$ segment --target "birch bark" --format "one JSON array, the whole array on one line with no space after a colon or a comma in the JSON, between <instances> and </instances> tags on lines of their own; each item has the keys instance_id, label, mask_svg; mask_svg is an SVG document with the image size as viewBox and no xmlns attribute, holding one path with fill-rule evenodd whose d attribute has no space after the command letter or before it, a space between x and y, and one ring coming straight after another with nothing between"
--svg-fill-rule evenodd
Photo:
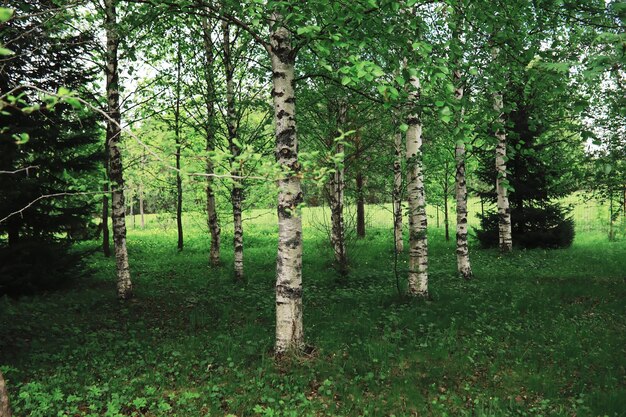
<instances>
[{"instance_id":1,"label":"birch bark","mask_svg":"<svg viewBox=\"0 0 626 417\"><path fill-rule=\"evenodd\" d=\"M454 71L455 91L455 97L458 102L459 106L457 117L457 127L459 130L459 136L456 141L455 149L456 167L455 183L456 197L456 213L457 217L456 236L456 243L457 265L459 275L466 280L470 280L473 276L469 257L468 234L467 190L465 160L466 151L464 130L462 127L464 110L462 104L464 93L464 87L461 73L458 69Z\"/></svg>"},{"instance_id":2,"label":"birch bark","mask_svg":"<svg viewBox=\"0 0 626 417\"><path fill-rule=\"evenodd\" d=\"M132 285L129 267L126 243L126 229L123 168L120 148L121 134L121 120L119 98L118 51L119 40L117 30L116 0L105 0L106 58L106 90L109 120L107 120L106 142L108 146L109 158L109 177L111 182L112 196L112 224L117 273L117 291L119 299L127 299L132 297Z\"/></svg>"},{"instance_id":3,"label":"birch bark","mask_svg":"<svg viewBox=\"0 0 626 417\"><path fill-rule=\"evenodd\" d=\"M507 157L507 141L506 132L504 127L505 123L503 112L504 105L502 92L496 91L493 96L494 100L494 109L498 115L498 127L495 134L497 141L495 163L496 175L497 208L498 212L499 247L502 252L508 252L512 251L512 232L510 207L508 198L506 165ZM494 48L492 52L494 59L498 56L499 52L498 48Z\"/></svg>"},{"instance_id":4,"label":"birch bark","mask_svg":"<svg viewBox=\"0 0 626 417\"><path fill-rule=\"evenodd\" d=\"M285 27L281 26L282 16L274 12L272 19L269 52L271 60L273 76L273 89L272 93L274 106L277 161L286 173L278 181L278 215L279 237L277 258L276 293L276 354L282 354L292 350L300 350L304 347L302 317L302 225L299 207L303 200L300 179L300 165L298 161L298 145L296 132L294 78L295 54L291 41L290 33Z\"/></svg>"},{"instance_id":5,"label":"birch bark","mask_svg":"<svg viewBox=\"0 0 626 417\"><path fill-rule=\"evenodd\" d=\"M407 186L407 193L409 208L409 272L408 276L409 292L412 296L428 297L428 260L426 207L422 163L422 125L416 108L419 97L420 83L418 77L413 75L409 78L412 89L409 94L409 115L407 119L408 129L406 133Z\"/></svg>"},{"instance_id":6,"label":"birch bark","mask_svg":"<svg viewBox=\"0 0 626 417\"><path fill-rule=\"evenodd\" d=\"M231 193L231 201L233 216L234 274L237 281L244 281L243 237L242 213L243 193L243 189L242 180L237 178L241 173L238 166L239 162L237 159L241 153L241 149L237 142L237 118L235 105L234 74L231 51L230 25L226 22L222 22L223 46L223 62L226 78L226 121L228 136L229 149L231 154L230 167L230 171L233 178Z\"/></svg>"}]
</instances>

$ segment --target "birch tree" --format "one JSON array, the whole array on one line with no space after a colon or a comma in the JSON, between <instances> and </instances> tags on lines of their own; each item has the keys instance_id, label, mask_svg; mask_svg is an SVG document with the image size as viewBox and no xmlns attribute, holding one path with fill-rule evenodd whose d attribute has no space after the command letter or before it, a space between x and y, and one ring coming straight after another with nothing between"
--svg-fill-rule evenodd
<instances>
[{"instance_id":1,"label":"birch tree","mask_svg":"<svg viewBox=\"0 0 626 417\"><path fill-rule=\"evenodd\" d=\"M109 158L109 176L111 181L112 197L112 222L117 274L117 291L119 299L129 299L132 295L132 287L126 243L126 231L123 168L120 148L121 134L121 119L119 99L118 49L119 43L116 6L117 0L105 0L106 62L106 91L108 110L108 114L106 134L106 140Z\"/></svg>"},{"instance_id":2,"label":"birch tree","mask_svg":"<svg viewBox=\"0 0 626 417\"><path fill-rule=\"evenodd\" d=\"M226 123L228 144L230 153L230 171L233 178L230 196L233 214L233 238L234 260L234 272L236 280L240 281L244 280L243 239L242 206L244 193L240 170L238 166L242 162L238 159L242 151L241 147L241 143L238 137L238 123L236 111L234 84L234 70L231 49L232 45L230 24L225 21L222 24L222 33L223 37L222 42L223 62L226 81Z\"/></svg>"},{"instance_id":3,"label":"birch tree","mask_svg":"<svg viewBox=\"0 0 626 417\"><path fill-rule=\"evenodd\" d=\"M408 110L406 140L407 179L407 194L409 210L409 256L408 291L412 296L428 297L428 259L426 206L423 173L422 146L422 126L417 107L420 89L420 82L417 74L413 73L409 76L410 90L408 100Z\"/></svg>"},{"instance_id":4,"label":"birch tree","mask_svg":"<svg viewBox=\"0 0 626 417\"><path fill-rule=\"evenodd\" d=\"M334 164L334 171L331 175L328 185L328 192L331 215L331 242L333 249L336 264L338 265L339 271L344 276L347 272L347 260L344 214L345 168L344 161L336 158ZM347 102L340 100L337 107L337 128L336 137L331 139L331 144L329 144L335 155L345 155L344 135L340 130L345 130L347 122Z\"/></svg>"},{"instance_id":5,"label":"birch tree","mask_svg":"<svg viewBox=\"0 0 626 417\"><path fill-rule=\"evenodd\" d=\"M493 94L493 107L497 115L495 136L497 141L495 155L496 183L498 218L498 225L499 247L502 252L508 252L512 251L512 237L511 214L508 196L508 185L506 168L507 154L507 140L505 126L505 121L503 112L504 106L502 91L495 91ZM499 55L499 48L494 47L492 51L492 56L495 62Z\"/></svg>"},{"instance_id":6,"label":"birch tree","mask_svg":"<svg viewBox=\"0 0 626 417\"><path fill-rule=\"evenodd\" d=\"M458 10L453 14L452 21L454 26L451 47L451 55L456 57L456 64L453 72L454 84L454 95L456 102L456 124L455 131L456 135L455 148L456 171L455 178L456 206L456 248L458 273L463 279L470 280L473 276L469 257L468 236L467 188L466 177L466 129L464 123L464 80L462 74L462 58L463 46L460 39L460 33L463 29L463 20L455 17L462 14L464 10Z\"/></svg>"},{"instance_id":7,"label":"birch tree","mask_svg":"<svg viewBox=\"0 0 626 417\"><path fill-rule=\"evenodd\" d=\"M285 174L279 179L278 212L279 240L277 257L276 288L276 353L284 353L292 349L301 350L304 344L302 317L302 223L299 207L303 200L299 175L298 148L295 112L294 72L296 51L293 47L290 31L282 25L283 16L276 11L271 18L270 44L268 50L271 60L273 83L272 95L275 109L276 149L276 157Z\"/></svg>"},{"instance_id":8,"label":"birch tree","mask_svg":"<svg viewBox=\"0 0 626 417\"><path fill-rule=\"evenodd\" d=\"M203 126L206 138L206 151L208 156L215 151L215 144L216 140L215 135L216 118L215 103L216 92L214 75L215 65L215 61L214 46L212 38L212 22L206 17L201 18L205 65L202 72L204 76L204 81L206 85L206 90L204 96L204 103L206 110L206 118ZM207 159L205 171L207 175L206 180L206 200L207 224L211 237L210 251L209 260L211 265L216 266L220 264L220 239L221 231L217 211L214 188L214 180L213 176L214 170L213 162L209 156Z\"/></svg>"}]
</instances>

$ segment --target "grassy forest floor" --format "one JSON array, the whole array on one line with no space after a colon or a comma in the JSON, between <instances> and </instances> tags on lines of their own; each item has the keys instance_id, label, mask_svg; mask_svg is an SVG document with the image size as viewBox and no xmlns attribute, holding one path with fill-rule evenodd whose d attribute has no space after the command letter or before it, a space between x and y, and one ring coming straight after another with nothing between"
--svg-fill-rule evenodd
<instances>
[{"instance_id":1,"label":"grassy forest floor","mask_svg":"<svg viewBox=\"0 0 626 417\"><path fill-rule=\"evenodd\" d=\"M430 301L418 302L397 295L391 228L370 226L365 239L352 242L349 248L352 262L350 276L342 280L334 271L325 233L309 221L305 226L304 261L304 292L305 336L313 351L308 355L276 362L273 358L276 225L263 215L245 223L246 286L234 283L232 277L229 225L223 227L223 268L207 268L209 240L199 219L187 218L186 246L182 254L176 251L175 227L166 230L152 217L144 230L129 228L129 251L137 298L125 304L116 300L114 261L95 254L88 260L95 274L76 283L73 288L33 297L0 300L0 363L7 379L16 416L222 416L226 415L295 416L446 416L626 416L626 239L609 243L604 233L582 231L570 249L519 251L503 258L497 251L472 248L471 255L476 279L470 283L457 280L454 241L445 242L441 228L430 231ZM406 254L398 264L402 286L406 269Z\"/></svg>"}]
</instances>

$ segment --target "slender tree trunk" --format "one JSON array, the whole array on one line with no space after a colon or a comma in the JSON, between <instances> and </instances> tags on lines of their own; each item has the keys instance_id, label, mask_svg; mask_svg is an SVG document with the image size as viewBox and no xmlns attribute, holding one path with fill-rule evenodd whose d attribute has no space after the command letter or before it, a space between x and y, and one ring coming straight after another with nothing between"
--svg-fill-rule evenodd
<instances>
[{"instance_id":1,"label":"slender tree trunk","mask_svg":"<svg viewBox=\"0 0 626 417\"><path fill-rule=\"evenodd\" d=\"M109 227L108 223L109 211L109 186L107 182L104 183L103 190L104 194L102 200L102 246L103 252L105 257L111 257L110 242ZM105 159L105 164L107 164L107 172L108 170L108 158ZM108 175L104 177L108 181Z\"/></svg>"},{"instance_id":2,"label":"slender tree trunk","mask_svg":"<svg viewBox=\"0 0 626 417\"><path fill-rule=\"evenodd\" d=\"M356 183L357 205L357 238L364 238L366 233L365 216L365 211L364 194L363 190L364 180L360 167L356 177Z\"/></svg>"},{"instance_id":3,"label":"slender tree trunk","mask_svg":"<svg viewBox=\"0 0 626 417\"><path fill-rule=\"evenodd\" d=\"M117 291L119 299L127 299L132 297L132 287L126 243L126 231L123 172L121 153L119 146L121 139L121 119L119 101L118 54L119 39L117 31L116 0L105 0L105 9L106 19L105 23L107 43L106 88L108 107L108 114L111 120L107 120L106 142L108 146L109 156L109 173L112 189L112 223L117 273Z\"/></svg>"},{"instance_id":4,"label":"slender tree trunk","mask_svg":"<svg viewBox=\"0 0 626 417\"><path fill-rule=\"evenodd\" d=\"M393 199L394 227L395 249L397 253L403 252L403 233L402 226L403 222L402 215L402 171L401 167L402 153L402 134L399 130L395 135L394 142L395 159L393 165L394 178Z\"/></svg>"},{"instance_id":5,"label":"slender tree trunk","mask_svg":"<svg viewBox=\"0 0 626 417\"><path fill-rule=\"evenodd\" d=\"M345 168L343 162L335 164L334 168L335 172L331 176L328 186L329 203L331 212L331 241L334 253L335 262L341 275L347 274L348 270L348 264L345 237L344 206L345 172ZM345 129L347 121L347 105L343 102L339 104L337 121L339 127ZM333 137L330 144L336 154L343 154L345 150L343 141L335 142ZM337 131L337 135L341 134Z\"/></svg>"},{"instance_id":6,"label":"slender tree trunk","mask_svg":"<svg viewBox=\"0 0 626 417\"><path fill-rule=\"evenodd\" d=\"M440 226L440 217L439 213L440 209L438 205L436 207L435 205L436 211L436 226L438 230Z\"/></svg>"},{"instance_id":7,"label":"slender tree trunk","mask_svg":"<svg viewBox=\"0 0 626 417\"><path fill-rule=\"evenodd\" d=\"M144 210L144 197L143 184L139 184L139 201L140 221L140 225L142 229L145 227Z\"/></svg>"},{"instance_id":8,"label":"slender tree trunk","mask_svg":"<svg viewBox=\"0 0 626 417\"><path fill-rule=\"evenodd\" d=\"M499 126L495 133L497 140L495 164L497 174L496 181L497 202L498 214L499 247L502 252L510 252L512 249L511 216L507 188L508 183L506 170L507 152L507 142L506 133L504 127L505 122L503 112L503 94L497 91L494 95L494 110L499 114L498 121ZM497 48L493 54L497 57Z\"/></svg>"},{"instance_id":9,"label":"slender tree trunk","mask_svg":"<svg viewBox=\"0 0 626 417\"><path fill-rule=\"evenodd\" d=\"M181 152L180 117L181 85L181 75L182 57L181 55L180 40L177 44L177 68L176 91L176 97L174 113L174 128L176 147L176 179L177 201L176 211L177 231L178 238L177 245L178 250L182 252L184 245L182 215L182 206L183 202L182 187L181 164Z\"/></svg>"},{"instance_id":10,"label":"slender tree trunk","mask_svg":"<svg viewBox=\"0 0 626 417\"><path fill-rule=\"evenodd\" d=\"M408 276L409 290L410 295L428 297L428 258L427 235L427 223L425 193L422 168L422 125L416 107L419 96L420 84L417 76L411 76L410 83L412 89L409 95L410 112L407 119L408 129L406 135L407 183L407 192L409 208L409 272Z\"/></svg>"},{"instance_id":11,"label":"slender tree trunk","mask_svg":"<svg viewBox=\"0 0 626 417\"><path fill-rule=\"evenodd\" d=\"M205 66L205 79L208 87L207 96L205 100L207 112L206 139L206 150L208 155L215 150L215 119L216 115L214 103L215 97L215 88L213 75L214 67L214 47L211 36L211 27L208 19L203 17L202 20L206 65ZM216 266L220 263L220 230L215 198L213 187L214 181L213 175L214 171L214 166L209 156L206 165L206 195L207 225L211 235L210 260L211 265Z\"/></svg>"},{"instance_id":12,"label":"slender tree trunk","mask_svg":"<svg viewBox=\"0 0 626 417\"><path fill-rule=\"evenodd\" d=\"M614 228L613 207L613 193L611 187L609 187L609 241L613 241L615 237L614 234Z\"/></svg>"},{"instance_id":13,"label":"slender tree trunk","mask_svg":"<svg viewBox=\"0 0 626 417\"><path fill-rule=\"evenodd\" d=\"M129 198L129 214L132 219L133 227L133 229L135 229L136 223L135 223L134 204L134 192L132 192Z\"/></svg>"},{"instance_id":14,"label":"slender tree trunk","mask_svg":"<svg viewBox=\"0 0 626 417\"><path fill-rule=\"evenodd\" d=\"M449 200L448 202L449 188L447 178L447 173L444 182L444 219L445 239L447 243L450 239L449 226ZM446 163L446 174L447 172L447 161Z\"/></svg>"},{"instance_id":15,"label":"slender tree trunk","mask_svg":"<svg viewBox=\"0 0 626 417\"><path fill-rule=\"evenodd\" d=\"M228 135L229 149L231 154L230 167L230 171L233 178L231 193L231 201L233 213L233 225L234 269L235 279L242 282L244 278L243 237L242 210L243 196L244 198L242 180L236 177L241 176L241 171L239 167L240 163L237 159L241 153L241 149L237 143L237 118L235 105L234 74L231 51L230 25L226 22L222 22L223 42L223 61L226 78L226 98L227 102L226 111L226 120Z\"/></svg>"},{"instance_id":16,"label":"slender tree trunk","mask_svg":"<svg viewBox=\"0 0 626 417\"><path fill-rule=\"evenodd\" d=\"M278 14L272 14L273 28L270 36L271 44L269 48L273 75L273 89L272 93L274 105L276 133L276 160L285 172L278 182L278 215L279 237L277 259L276 296L276 353L281 354L291 350L299 351L304 347L302 316L302 224L299 206L303 201L300 179L300 165L298 161L298 148L295 113L294 69L296 52L292 46L289 31L280 25L283 17Z\"/></svg>"},{"instance_id":17,"label":"slender tree trunk","mask_svg":"<svg viewBox=\"0 0 626 417\"><path fill-rule=\"evenodd\" d=\"M10 417L12 416L8 394L6 386L5 380L1 371L0 372L0 417Z\"/></svg>"},{"instance_id":18,"label":"slender tree trunk","mask_svg":"<svg viewBox=\"0 0 626 417\"><path fill-rule=\"evenodd\" d=\"M455 89L455 97L459 104L459 110L457 116L457 126L460 132L456 142L455 150L456 166L455 184L457 221L456 230L456 247L458 272L461 277L466 280L470 280L473 275L469 258L468 235L467 189L466 179L465 156L466 152L465 141L465 131L462 125L464 112L462 103L464 90L461 72L458 68L454 73Z\"/></svg>"}]
</instances>

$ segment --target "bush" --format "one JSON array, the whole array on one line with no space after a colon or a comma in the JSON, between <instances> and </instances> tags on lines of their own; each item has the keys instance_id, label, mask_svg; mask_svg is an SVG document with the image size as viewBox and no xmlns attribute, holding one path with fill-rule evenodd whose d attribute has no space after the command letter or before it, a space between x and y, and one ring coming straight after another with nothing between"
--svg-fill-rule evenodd
<instances>
[{"instance_id":1,"label":"bush","mask_svg":"<svg viewBox=\"0 0 626 417\"><path fill-rule=\"evenodd\" d=\"M513 243L515 247L526 248L563 248L571 246L575 235L574 223L572 218L568 217L569 211L558 204L550 204L542 207L536 207L512 208L511 213ZM482 246L488 248L498 246L498 212L490 211L483 216L479 215L481 219L481 229L475 229L476 235Z\"/></svg>"},{"instance_id":2,"label":"bush","mask_svg":"<svg viewBox=\"0 0 626 417\"><path fill-rule=\"evenodd\" d=\"M85 275L87 270L83 262L86 252L71 251L68 243L33 240L26 240L10 247L0 247L0 296L6 294L14 296L35 294L39 292L64 288L71 284L76 279Z\"/></svg>"}]
</instances>

